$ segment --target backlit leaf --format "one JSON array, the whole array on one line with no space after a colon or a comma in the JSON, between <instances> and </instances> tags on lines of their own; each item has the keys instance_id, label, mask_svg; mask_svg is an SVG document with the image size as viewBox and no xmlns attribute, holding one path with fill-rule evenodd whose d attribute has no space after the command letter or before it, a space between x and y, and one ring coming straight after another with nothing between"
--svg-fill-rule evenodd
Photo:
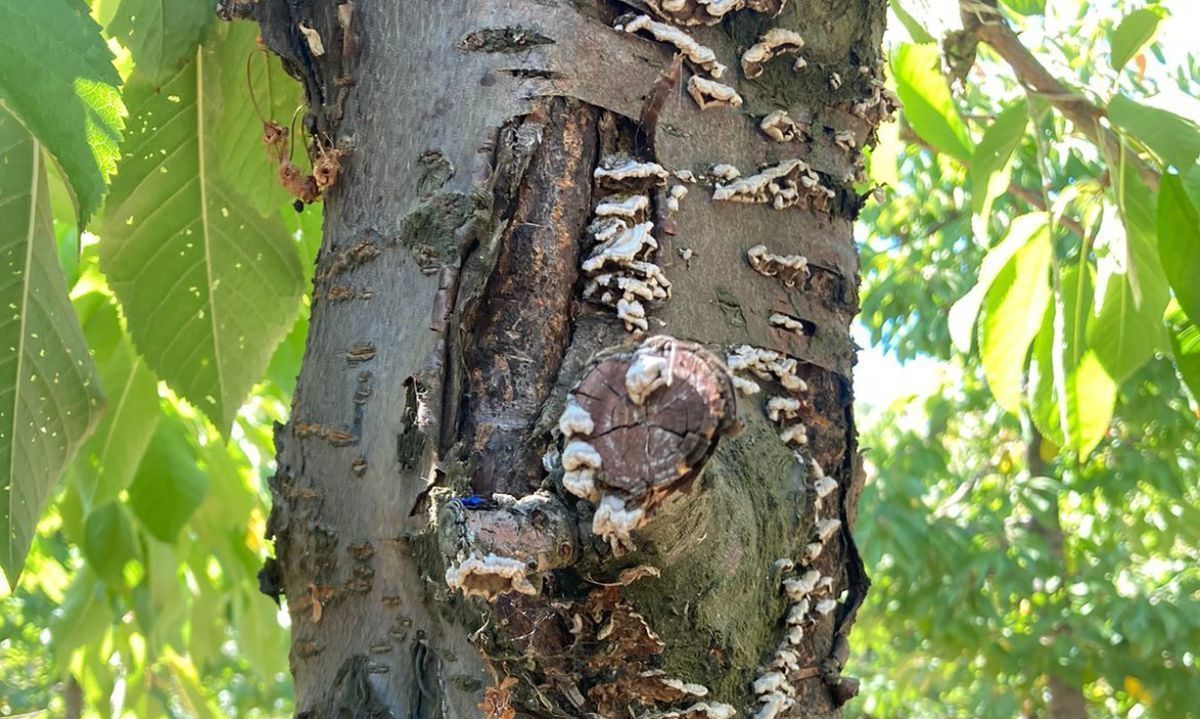
<instances>
[{"instance_id":1,"label":"backlit leaf","mask_svg":"<svg viewBox=\"0 0 1200 719\"><path fill-rule=\"evenodd\" d=\"M970 291L956 302L949 311L949 326L951 337L959 350L965 353L971 351L973 332L981 304L996 278L1008 264L1013 256L1037 234L1045 230L1047 221L1045 213L1033 213L1013 218L1003 239L985 255L981 263L977 281Z\"/></svg>"},{"instance_id":2,"label":"backlit leaf","mask_svg":"<svg viewBox=\"0 0 1200 719\"><path fill-rule=\"evenodd\" d=\"M1121 20L1111 36L1111 65L1118 72L1147 44L1151 41L1157 32L1159 24L1165 15L1164 11L1157 7L1146 7L1134 11Z\"/></svg>"},{"instance_id":3,"label":"backlit leaf","mask_svg":"<svg viewBox=\"0 0 1200 719\"><path fill-rule=\"evenodd\" d=\"M125 92L131 111L131 127L118 177L112 187L100 263L123 307L134 342L154 372L226 431L245 395L264 372L273 350L292 325L303 289L295 243L275 218L264 218L216 175L218 137L213 133L221 118L221 96L212 61L218 50L206 48L158 90L135 73Z\"/></svg>"},{"instance_id":4,"label":"backlit leaf","mask_svg":"<svg viewBox=\"0 0 1200 719\"><path fill-rule=\"evenodd\" d=\"M131 50L138 71L152 83L163 82L191 58L210 24L215 18L214 3L208 0L122 0L107 28L110 34Z\"/></svg>"},{"instance_id":5,"label":"backlit leaf","mask_svg":"<svg viewBox=\"0 0 1200 719\"><path fill-rule=\"evenodd\" d=\"M1163 268L1178 301L1193 323L1200 322L1200 215L1187 194L1179 177L1172 175L1162 177L1158 201L1158 246Z\"/></svg>"},{"instance_id":6,"label":"backlit leaf","mask_svg":"<svg viewBox=\"0 0 1200 719\"><path fill-rule=\"evenodd\" d=\"M69 300L58 260L41 147L13 117L0 108L0 565L11 584L15 584L49 493L102 412L104 400L88 350Z\"/></svg>"},{"instance_id":7,"label":"backlit leaf","mask_svg":"<svg viewBox=\"0 0 1200 719\"><path fill-rule=\"evenodd\" d=\"M63 0L41 0L21 2L10 0L0 3L0 106L6 106L50 152L63 169L76 198L79 224L84 224L98 208L105 193L107 178L116 170L123 109L117 88L121 82L112 64L113 58L96 24L80 5Z\"/></svg>"},{"instance_id":8,"label":"backlit leaf","mask_svg":"<svg viewBox=\"0 0 1200 719\"><path fill-rule=\"evenodd\" d=\"M1046 308L1051 299L1050 274L1052 248L1048 228L1043 224L1015 254L996 277L987 295L983 319L980 325L980 354L988 384L999 405L1015 415L1020 411L1022 380L1030 344L1039 331Z\"/></svg>"},{"instance_id":9,"label":"backlit leaf","mask_svg":"<svg viewBox=\"0 0 1200 719\"><path fill-rule=\"evenodd\" d=\"M969 161L971 154L971 140L967 128L954 104L946 79L941 72L937 44L903 44L897 48L892 57L892 71L896 81L898 94L904 105L904 116L916 134L935 148L963 162Z\"/></svg>"},{"instance_id":10,"label":"backlit leaf","mask_svg":"<svg viewBox=\"0 0 1200 719\"><path fill-rule=\"evenodd\" d=\"M1098 276L1096 295L1098 310L1087 331L1087 341L1111 378L1120 383L1158 351L1166 348L1166 337L1162 320L1169 297L1168 286L1158 254L1156 238L1157 218L1155 199L1132 168L1118 164L1113 170L1120 211L1120 222L1110 213L1104 218L1097 242Z\"/></svg>"},{"instance_id":11,"label":"backlit leaf","mask_svg":"<svg viewBox=\"0 0 1200 719\"><path fill-rule=\"evenodd\" d=\"M1166 164L1183 171L1192 167L1200 155L1200 126L1188 119L1168 111L1134 102L1122 95L1117 95L1109 102L1108 115L1109 120L1152 151Z\"/></svg>"}]
</instances>

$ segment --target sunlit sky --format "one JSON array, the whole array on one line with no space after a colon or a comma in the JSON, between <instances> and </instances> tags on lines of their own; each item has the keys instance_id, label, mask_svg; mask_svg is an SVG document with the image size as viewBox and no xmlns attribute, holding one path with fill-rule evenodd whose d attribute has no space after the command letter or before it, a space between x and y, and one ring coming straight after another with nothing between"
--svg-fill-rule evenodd
<instances>
[{"instance_id":1,"label":"sunlit sky","mask_svg":"<svg viewBox=\"0 0 1200 719\"><path fill-rule=\"evenodd\" d=\"M901 364L892 355L884 353L881 348L870 346L868 333L857 325L852 334L861 348L854 378L856 399L862 407L882 408L904 397L925 394L937 386L943 367L936 361L920 359ZM1159 4L1171 13L1160 27L1159 38L1167 61L1165 69L1171 70L1186 62L1187 53L1200 47L1195 36L1200 27L1200 0L1164 0ZM936 35L954 27L946 25L947 19L958 21L958 0L908 0L903 4ZM1200 99L1183 94L1171 83L1163 83L1163 93L1147 102L1200 121ZM889 23L888 44L908 40L903 28L892 18ZM1116 3L1109 0L1092 0L1091 4L1098 12L1117 17ZM1047 0L1051 9L1066 10L1073 14L1079 3L1066 0ZM869 227L860 225L859 234L869 232Z\"/></svg>"}]
</instances>

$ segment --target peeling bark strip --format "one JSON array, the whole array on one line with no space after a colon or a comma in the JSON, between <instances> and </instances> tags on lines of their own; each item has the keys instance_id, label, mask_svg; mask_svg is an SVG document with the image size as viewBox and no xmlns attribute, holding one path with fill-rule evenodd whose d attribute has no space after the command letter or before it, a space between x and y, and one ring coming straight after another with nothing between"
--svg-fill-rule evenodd
<instances>
[{"instance_id":1,"label":"peeling bark strip","mask_svg":"<svg viewBox=\"0 0 1200 719\"><path fill-rule=\"evenodd\" d=\"M862 479L856 460L850 390L857 267L850 225L862 200L852 187L877 124L895 108L879 63L884 0L648 0L641 2L374 3L333 0L221 0L220 13L258 20L265 42L304 85L310 108L304 124L321 170L299 182L324 185L325 235L317 266L310 336L289 425L279 427L270 530L277 552L260 577L264 592L288 594L297 708L304 717L619 717L623 719L835 718L856 686L840 676L850 627L868 582L850 532Z\"/></svg>"},{"instance_id":2,"label":"peeling bark strip","mask_svg":"<svg viewBox=\"0 0 1200 719\"><path fill-rule=\"evenodd\" d=\"M526 171L516 181L514 207L499 241L499 246L484 294L487 303L479 307L464 344L467 379L463 435L471 438L470 457L476 465L472 487L477 494L503 493L524 494L540 482L540 451L528 443L528 435L555 380L568 340L570 308L579 260L580 239L588 216L591 172L595 164L596 143L595 110L576 102L557 100L532 113L525 123L534 125L539 139Z\"/></svg>"}]
</instances>

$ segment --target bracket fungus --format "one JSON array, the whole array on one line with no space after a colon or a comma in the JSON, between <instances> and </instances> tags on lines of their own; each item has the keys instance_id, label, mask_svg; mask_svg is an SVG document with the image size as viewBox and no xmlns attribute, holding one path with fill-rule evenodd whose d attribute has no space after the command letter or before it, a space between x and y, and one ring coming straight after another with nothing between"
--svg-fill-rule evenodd
<instances>
[{"instance_id":1,"label":"bracket fungus","mask_svg":"<svg viewBox=\"0 0 1200 719\"><path fill-rule=\"evenodd\" d=\"M721 79L727 68L717 60L715 52L710 48L700 44L685 31L678 27L654 20L648 15L636 15L631 13L619 17L614 24L614 28L629 33L646 32L659 42L671 44L694 65L709 73L713 79Z\"/></svg>"},{"instance_id":2,"label":"bracket fungus","mask_svg":"<svg viewBox=\"0 0 1200 719\"><path fill-rule=\"evenodd\" d=\"M785 110L776 110L764 117L759 126L763 133L777 142L805 141L808 137L809 125L796 122Z\"/></svg>"},{"instance_id":3,"label":"bracket fungus","mask_svg":"<svg viewBox=\"0 0 1200 719\"><path fill-rule=\"evenodd\" d=\"M715 81L694 74L688 81L688 91L701 110L724 105L736 108L743 104L743 99L734 88Z\"/></svg>"},{"instance_id":4,"label":"bracket fungus","mask_svg":"<svg viewBox=\"0 0 1200 719\"><path fill-rule=\"evenodd\" d=\"M743 9L747 9L774 17L778 15L786 5L787 0L647 0L647 4L654 13L663 18L680 25L713 25L718 23L729 13Z\"/></svg>"},{"instance_id":5,"label":"bracket fungus","mask_svg":"<svg viewBox=\"0 0 1200 719\"><path fill-rule=\"evenodd\" d=\"M572 428L563 453L565 491L596 504L591 529L618 553L634 547L632 533L645 524L660 507L687 493L724 433L733 426L736 413L732 379L719 359L699 345L664 336L648 337L637 349L604 353L594 359L570 394L561 424ZM585 413L592 423L591 431L583 432Z\"/></svg>"},{"instance_id":6,"label":"bracket fungus","mask_svg":"<svg viewBox=\"0 0 1200 719\"><path fill-rule=\"evenodd\" d=\"M809 208L818 211L828 211L835 192L821 184L820 177L803 160L792 158L763 168L754 175L716 186L713 193L713 200L757 204L770 204L776 209L782 210L790 207Z\"/></svg>"},{"instance_id":7,"label":"bracket fungus","mask_svg":"<svg viewBox=\"0 0 1200 719\"><path fill-rule=\"evenodd\" d=\"M804 41L800 34L792 30L781 28L772 28L759 37L758 41L743 53L741 57L741 64L744 76L748 79L753 79L763 75L764 65L775 56L789 53L794 54L799 52L804 46Z\"/></svg>"},{"instance_id":8,"label":"bracket fungus","mask_svg":"<svg viewBox=\"0 0 1200 719\"><path fill-rule=\"evenodd\" d=\"M765 245L759 244L747 250L747 259L753 270L766 277L779 277L786 287L794 287L798 281L808 276L808 261L806 257L799 255L780 255L769 252ZM775 317L780 316L777 312L770 319L771 323L775 325Z\"/></svg>"}]
</instances>

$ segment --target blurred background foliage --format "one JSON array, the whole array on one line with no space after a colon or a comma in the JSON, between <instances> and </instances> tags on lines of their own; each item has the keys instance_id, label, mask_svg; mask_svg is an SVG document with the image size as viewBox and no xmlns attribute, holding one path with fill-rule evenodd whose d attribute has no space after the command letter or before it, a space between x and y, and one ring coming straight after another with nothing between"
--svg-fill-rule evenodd
<instances>
[{"instance_id":1,"label":"blurred background foliage","mask_svg":"<svg viewBox=\"0 0 1200 719\"><path fill-rule=\"evenodd\" d=\"M1200 717L1200 568L1200 488L1198 482L1200 347L1191 259L1200 257L1197 103L1200 69L1191 51L1199 13L1180 2L1017 0L978 4L985 20L1008 23L1051 74L1109 113L1119 144L1103 149L1063 115L1053 96L1026 90L1007 60L958 36L957 2L894 0L889 32L890 82L907 105L898 122L882 128L864 191L881 187L862 215L863 288L860 333L870 348L856 378L868 476L857 530L875 585L860 616L850 671L865 681L847 716L880 718L1044 717L1055 696L1078 694L1092 717ZM17 70L0 59L0 132L27 143L8 111L45 145L52 226L69 297L108 400L108 409L77 449L38 523L14 587L0 582L0 716L42 712L67 717L283 717L291 714L286 611L258 592L275 422L284 421L305 343L307 299L262 318L272 338L236 376L255 381L249 392L220 384L208 395L162 347L177 341L147 331L119 255L171 277L191 267L138 251L136 199L147 176L188 174L256 229L290 238L277 277L299 296L320 243L320 205L295 213L266 163L256 167L260 119L286 123L299 101L295 85L255 52L252 28L213 24L210 1L92 0L88 20L81 0L46 0L39 13L61 6L112 51L124 90L120 99L81 91L62 102L125 103L126 119L102 113L111 133L92 140L97 165L92 176L67 160L75 150L9 85ZM199 124L177 138L150 133L157 95L195 111ZM212 163L177 168L167 161L180 148ZM99 205L104 181L116 172L108 207ZM16 10L15 0L0 0L0 21ZM198 288L176 281L184 305ZM186 223L197 206L170 210ZM163 187L187 197L193 184ZM200 314L225 301L212 294ZM121 158L111 139L125 133Z\"/></svg>"}]
</instances>

